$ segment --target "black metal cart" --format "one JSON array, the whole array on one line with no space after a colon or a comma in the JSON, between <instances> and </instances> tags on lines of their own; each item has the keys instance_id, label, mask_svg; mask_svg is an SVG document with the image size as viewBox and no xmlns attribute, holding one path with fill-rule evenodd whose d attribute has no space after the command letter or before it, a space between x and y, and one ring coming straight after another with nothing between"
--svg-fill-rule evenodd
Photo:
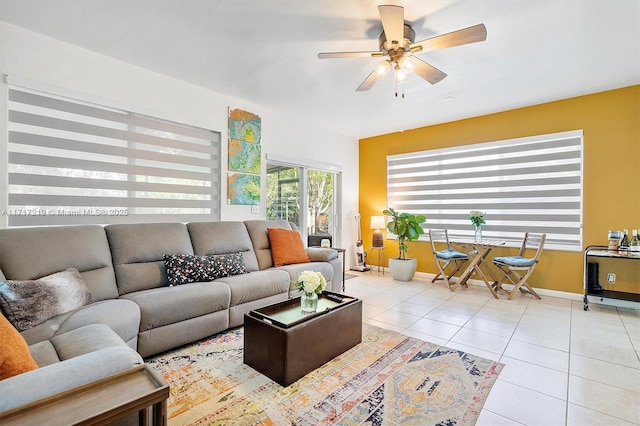
<instances>
[{"instance_id":1,"label":"black metal cart","mask_svg":"<svg viewBox=\"0 0 640 426\"><path fill-rule=\"evenodd\" d=\"M597 260L597 258L603 258L621 260L635 260L640 261L640 252L630 252L614 251L608 250L608 246L590 246L585 249L584 256L584 288L585 292L584 299L584 309L586 312L589 308L588 303L588 296L596 296L602 299L607 298L630 301L640 302L640 294L636 293L626 292L604 289L598 284L598 273L597 262L591 262L588 260ZM640 283L640 276L637 281Z\"/></svg>"}]
</instances>

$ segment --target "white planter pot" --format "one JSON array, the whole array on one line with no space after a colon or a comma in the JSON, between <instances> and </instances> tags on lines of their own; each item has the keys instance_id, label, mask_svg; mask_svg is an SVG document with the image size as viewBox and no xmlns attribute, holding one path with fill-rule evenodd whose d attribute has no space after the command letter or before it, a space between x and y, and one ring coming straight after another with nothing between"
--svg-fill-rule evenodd
<instances>
[{"instance_id":1,"label":"white planter pot","mask_svg":"<svg viewBox=\"0 0 640 426\"><path fill-rule=\"evenodd\" d=\"M409 259L403 260L396 258L390 258L389 261L389 267L391 275L394 280L403 281L410 281L412 280L417 268L417 259Z\"/></svg>"}]
</instances>

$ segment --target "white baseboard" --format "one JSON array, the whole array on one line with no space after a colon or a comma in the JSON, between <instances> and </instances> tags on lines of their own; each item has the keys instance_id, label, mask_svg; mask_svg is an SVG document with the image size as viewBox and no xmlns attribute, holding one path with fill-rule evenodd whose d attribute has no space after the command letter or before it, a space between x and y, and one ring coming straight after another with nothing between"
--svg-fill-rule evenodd
<instances>
[{"instance_id":1,"label":"white baseboard","mask_svg":"<svg viewBox=\"0 0 640 426\"><path fill-rule=\"evenodd\" d=\"M602 299L598 296L588 296L589 304L597 304L616 307L640 310L640 303L631 301L606 298ZM584 293L575 293L549 289L537 288L533 287L539 295L580 301L582 302L584 298ZM415 276L423 277L429 280L431 280L436 274L420 272L416 272ZM485 287L485 283L483 281L474 279L469 279L468 284ZM504 284L505 289L512 289L514 285Z\"/></svg>"}]
</instances>

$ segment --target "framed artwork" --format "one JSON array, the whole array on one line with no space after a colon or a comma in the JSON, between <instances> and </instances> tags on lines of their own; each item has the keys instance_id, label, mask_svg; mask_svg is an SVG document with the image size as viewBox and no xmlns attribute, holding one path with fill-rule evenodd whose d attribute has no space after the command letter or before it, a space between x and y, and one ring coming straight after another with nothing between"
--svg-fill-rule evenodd
<instances>
[{"instance_id":1,"label":"framed artwork","mask_svg":"<svg viewBox=\"0 0 640 426\"><path fill-rule=\"evenodd\" d=\"M261 117L252 113L237 109L229 109L228 126L228 204L250 205L259 204L261 189Z\"/></svg>"},{"instance_id":2,"label":"framed artwork","mask_svg":"<svg viewBox=\"0 0 640 426\"><path fill-rule=\"evenodd\" d=\"M260 144L261 140L261 118L253 113L237 109L229 110L229 138L246 142Z\"/></svg>"},{"instance_id":3,"label":"framed artwork","mask_svg":"<svg viewBox=\"0 0 640 426\"><path fill-rule=\"evenodd\" d=\"M260 181L260 176L251 174L230 172L228 175L228 204L251 205L255 205L260 203L260 194L261 190Z\"/></svg>"},{"instance_id":4,"label":"framed artwork","mask_svg":"<svg viewBox=\"0 0 640 426\"><path fill-rule=\"evenodd\" d=\"M228 170L233 171L258 174L261 174L261 145L242 141L234 139L230 139L228 145Z\"/></svg>"}]
</instances>

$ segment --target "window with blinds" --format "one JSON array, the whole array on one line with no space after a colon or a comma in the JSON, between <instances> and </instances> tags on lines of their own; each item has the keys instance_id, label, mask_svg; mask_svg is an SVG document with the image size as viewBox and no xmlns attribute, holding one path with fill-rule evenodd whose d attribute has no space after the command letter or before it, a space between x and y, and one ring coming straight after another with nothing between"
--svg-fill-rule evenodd
<instances>
[{"instance_id":1,"label":"window with blinds","mask_svg":"<svg viewBox=\"0 0 640 426\"><path fill-rule=\"evenodd\" d=\"M9 226L55 225L62 224L94 224L173 221L219 220L220 200L220 133L203 129L17 87L10 86L8 96L8 207L4 212Z\"/></svg>"},{"instance_id":2,"label":"window with blinds","mask_svg":"<svg viewBox=\"0 0 640 426\"><path fill-rule=\"evenodd\" d=\"M509 246L520 246L525 232L547 233L545 248L580 252L582 248L582 157L583 135L581 130L546 135L390 156L387 157L387 204L395 210L427 215L423 228L447 228L450 235L473 238L473 227L468 217L470 210L485 211L486 224L482 226L484 238L506 240Z\"/></svg>"}]
</instances>

